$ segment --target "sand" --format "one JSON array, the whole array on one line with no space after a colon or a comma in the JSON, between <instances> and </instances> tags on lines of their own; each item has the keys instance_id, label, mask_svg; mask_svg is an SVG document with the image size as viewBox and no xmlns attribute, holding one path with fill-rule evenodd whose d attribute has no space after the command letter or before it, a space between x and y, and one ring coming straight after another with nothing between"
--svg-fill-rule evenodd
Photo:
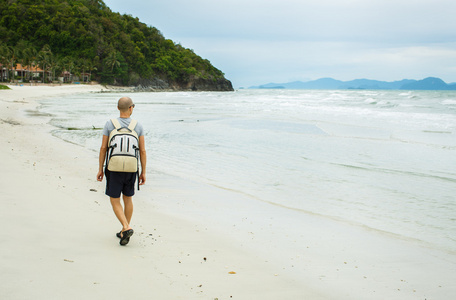
<instances>
[{"instance_id":1,"label":"sand","mask_svg":"<svg viewBox=\"0 0 456 300\"><path fill-rule=\"evenodd\" d=\"M97 92L107 89L98 85L66 85L62 86L10 86L13 90L0 90L0 130L1 206L0 273L1 299L257 299L450 299L456 297L455 274L455 255L359 227L311 215L300 218L295 231L282 235L287 218L278 216L274 225L267 224L277 209L266 203L257 203L255 211L249 211L251 199L153 173L153 166L149 166L147 183L134 198L135 210L132 223L135 233L127 246L120 246L115 234L121 227L112 211L108 197L104 195L104 183L96 182L99 154L51 136L50 116L38 113L36 100L47 97L62 97L67 94ZM232 200L229 205L239 205L239 220L233 220L233 224L218 224L215 219L204 215L218 215L224 208L220 201L210 202L215 197ZM191 198L207 199L207 208L192 206ZM182 211L174 213L167 202L181 203ZM288 239L293 239L288 246L280 247ZM245 223L247 216L253 220Z\"/></svg>"}]
</instances>

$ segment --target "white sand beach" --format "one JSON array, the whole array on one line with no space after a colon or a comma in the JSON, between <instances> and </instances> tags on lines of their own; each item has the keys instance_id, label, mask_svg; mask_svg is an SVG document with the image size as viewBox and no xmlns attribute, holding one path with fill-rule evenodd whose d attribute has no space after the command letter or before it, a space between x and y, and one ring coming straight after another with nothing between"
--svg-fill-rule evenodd
<instances>
[{"instance_id":1,"label":"white sand beach","mask_svg":"<svg viewBox=\"0 0 456 300\"><path fill-rule=\"evenodd\" d=\"M36 100L47 97L63 97L68 94L95 92L107 89L99 85L69 85L65 86L10 86L12 90L0 90L0 124L2 140L0 144L1 192L0 220L2 229L0 241L0 265L1 299L266 299L450 299L456 296L454 254L448 255L427 247L350 225L325 220L310 215L298 224L302 241L295 243L296 249L290 254L275 249L274 231L252 232L241 224L232 232L227 232L225 226L216 226L203 218L197 222L160 208L169 200L176 201L206 196L210 204L211 190L201 191L191 184L177 184L176 179L150 177L134 198L135 210L132 223L135 233L127 247L120 246L115 234L121 227L112 211L108 197L104 195L104 182L96 182L99 154L53 137L50 133L49 116L38 114ZM268 214L268 203L261 203L253 214ZM269 242L257 245L251 235L268 236L259 240ZM217 191L217 197L233 197L231 193ZM223 207L210 207L207 212L223 210ZM234 203L241 203L249 199L233 199ZM144 200L153 198L156 204Z\"/></svg>"}]
</instances>

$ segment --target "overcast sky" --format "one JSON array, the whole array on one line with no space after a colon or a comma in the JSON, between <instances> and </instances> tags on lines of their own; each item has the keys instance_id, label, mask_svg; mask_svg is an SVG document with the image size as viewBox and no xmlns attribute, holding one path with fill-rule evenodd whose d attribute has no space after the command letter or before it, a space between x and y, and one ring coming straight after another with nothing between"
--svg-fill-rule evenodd
<instances>
[{"instance_id":1,"label":"overcast sky","mask_svg":"<svg viewBox=\"0 0 456 300\"><path fill-rule=\"evenodd\" d=\"M452 0L229 0L222 1L209 0L103 0L112 11L137 17L140 21L160 30L165 37L193 50L223 72L235 88L270 83L281 83L293 81L306 81L326 77L342 80L349 80L361 78L390 81L405 79L422 79L430 76L439 77L448 83L456 81L456 1Z\"/></svg>"}]
</instances>

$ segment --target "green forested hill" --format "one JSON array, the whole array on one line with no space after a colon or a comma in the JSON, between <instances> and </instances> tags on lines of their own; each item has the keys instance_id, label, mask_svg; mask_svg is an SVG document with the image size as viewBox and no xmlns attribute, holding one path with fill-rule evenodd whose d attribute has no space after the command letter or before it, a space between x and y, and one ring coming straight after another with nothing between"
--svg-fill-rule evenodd
<instances>
[{"instance_id":1,"label":"green forested hill","mask_svg":"<svg viewBox=\"0 0 456 300\"><path fill-rule=\"evenodd\" d=\"M197 84L208 87L214 82L225 86L227 90L232 89L230 82L224 78L224 74L208 61L195 54L192 50L183 47L164 37L156 28L148 26L132 16L112 12L102 0L0 0L0 51L1 63L5 66L19 63L23 65L37 65L56 74L66 71L77 74L90 73L93 79L105 83L124 85L144 85L157 80L168 83L170 87L185 88L193 87Z\"/></svg>"}]
</instances>

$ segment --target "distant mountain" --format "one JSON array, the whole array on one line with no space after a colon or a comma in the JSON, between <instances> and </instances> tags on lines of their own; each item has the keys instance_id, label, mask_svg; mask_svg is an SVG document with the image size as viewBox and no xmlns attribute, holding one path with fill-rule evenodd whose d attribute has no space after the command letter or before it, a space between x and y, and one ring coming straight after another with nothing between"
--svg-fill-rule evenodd
<instances>
[{"instance_id":1,"label":"distant mountain","mask_svg":"<svg viewBox=\"0 0 456 300\"><path fill-rule=\"evenodd\" d=\"M401 89L414 90L456 90L456 84L448 84L446 83L442 80L439 78L429 77L422 80L414 82L408 83L401 87Z\"/></svg>"},{"instance_id":2,"label":"distant mountain","mask_svg":"<svg viewBox=\"0 0 456 300\"><path fill-rule=\"evenodd\" d=\"M304 82L298 81L286 83L271 83L258 86L253 86L249 89L355 89L378 90L380 89L385 90L456 90L456 83L448 84L439 78L429 77L421 80L410 80L406 79L399 81L390 82L364 79L357 79L350 81L342 81L330 78L323 78L312 81Z\"/></svg>"}]
</instances>

